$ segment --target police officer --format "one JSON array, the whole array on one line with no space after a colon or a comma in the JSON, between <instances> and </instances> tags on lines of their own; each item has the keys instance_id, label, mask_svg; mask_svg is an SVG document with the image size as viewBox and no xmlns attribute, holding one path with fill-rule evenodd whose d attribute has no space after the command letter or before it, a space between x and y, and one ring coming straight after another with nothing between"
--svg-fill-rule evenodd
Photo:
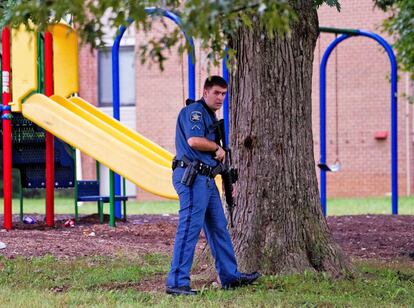
<instances>
[{"instance_id":1,"label":"police officer","mask_svg":"<svg viewBox=\"0 0 414 308\"><path fill-rule=\"evenodd\" d=\"M183 108L179 114L176 127L176 157L173 164L173 184L179 197L180 202L179 219L170 271L166 281L166 293L176 295L194 295L198 292L190 288L190 274L196 245L201 229L203 228L212 254L215 260L215 267L218 274L223 288L227 289L250 284L261 276L258 272L247 274L238 271L237 264L219 193L213 177L212 171L225 157L225 151L217 144L215 131L213 125L217 120L215 112L222 107L227 90L227 82L219 76L211 76L205 81L202 99Z\"/></svg>"}]
</instances>

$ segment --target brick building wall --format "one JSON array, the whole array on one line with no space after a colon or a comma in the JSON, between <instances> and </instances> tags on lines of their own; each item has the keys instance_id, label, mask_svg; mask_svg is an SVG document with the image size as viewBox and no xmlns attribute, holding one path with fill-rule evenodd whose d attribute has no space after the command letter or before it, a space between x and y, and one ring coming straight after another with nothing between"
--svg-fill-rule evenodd
<instances>
[{"instance_id":1,"label":"brick building wall","mask_svg":"<svg viewBox=\"0 0 414 308\"><path fill-rule=\"evenodd\" d=\"M327 122L328 162L334 162L336 142L335 87L338 93L338 132L339 158L343 167L340 173L328 174L328 196L362 196L385 195L389 193L391 185L390 178L390 107L389 62L387 56L376 42L367 38L356 37L347 40L339 45L337 69L335 69L335 53L330 57L327 73ZM173 50L165 64L165 70L161 72L156 64L141 64L138 55L138 46L134 48L137 54L135 65L136 75L136 125L137 131L174 153L174 132L176 117L188 94L187 67L187 55L181 56ZM363 29L380 33L380 24L385 17L384 13L374 8L371 0L349 0L342 2L342 10L339 14L334 8L322 7L318 12L321 26ZM407 192L407 178L412 172L412 111L400 94L398 107L399 133L399 179L400 195ZM97 60L96 53L91 53L89 47L83 47L80 53L80 95L90 102L97 102ZM319 162L319 59L328 45L335 37L331 34L322 34L315 51L315 59L313 83L313 132L315 151L315 161ZM200 98L202 83L207 75L206 56L200 49L196 47L196 94ZM84 178L93 178L95 174L94 165L91 159L83 158ZM379 141L374 138L374 134L379 131L387 131L389 137L385 140ZM403 93L406 88L404 75L400 73L399 94ZM138 199L150 199L155 197L137 189ZM151 38L139 33L135 35L136 46L142 41ZM161 31L160 26L154 25L154 36ZM219 67L215 67L210 70L215 74L221 74ZM167 20L168 26L172 28L174 24ZM407 161L411 165L407 173ZM339 83L335 86L336 78ZM335 79L335 70L338 74Z\"/></svg>"}]
</instances>

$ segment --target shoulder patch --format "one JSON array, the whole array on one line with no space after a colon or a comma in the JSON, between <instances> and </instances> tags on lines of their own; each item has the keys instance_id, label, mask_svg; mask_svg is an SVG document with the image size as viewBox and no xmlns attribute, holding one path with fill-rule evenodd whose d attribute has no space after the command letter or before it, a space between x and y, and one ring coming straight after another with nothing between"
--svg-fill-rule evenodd
<instances>
[{"instance_id":1,"label":"shoulder patch","mask_svg":"<svg viewBox=\"0 0 414 308\"><path fill-rule=\"evenodd\" d=\"M192 111L190 115L190 118L191 122L200 122L202 119L202 113L199 111Z\"/></svg>"}]
</instances>

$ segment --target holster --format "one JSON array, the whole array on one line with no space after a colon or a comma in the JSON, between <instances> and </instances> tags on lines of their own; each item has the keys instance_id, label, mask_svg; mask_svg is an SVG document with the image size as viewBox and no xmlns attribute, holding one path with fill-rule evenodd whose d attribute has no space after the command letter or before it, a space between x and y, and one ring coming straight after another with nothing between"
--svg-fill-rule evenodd
<instances>
[{"instance_id":1,"label":"holster","mask_svg":"<svg viewBox=\"0 0 414 308\"><path fill-rule=\"evenodd\" d=\"M187 166L186 165L185 170L182 177L180 181L183 184L187 186L192 186L198 173L199 160L195 160L191 162L185 155L182 160L183 160Z\"/></svg>"}]
</instances>

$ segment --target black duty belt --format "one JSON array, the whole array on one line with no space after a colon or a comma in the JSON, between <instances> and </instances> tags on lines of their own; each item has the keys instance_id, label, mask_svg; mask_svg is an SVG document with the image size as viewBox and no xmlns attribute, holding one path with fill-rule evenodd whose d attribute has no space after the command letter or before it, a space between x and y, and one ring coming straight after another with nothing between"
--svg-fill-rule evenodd
<instances>
[{"instance_id":1,"label":"black duty belt","mask_svg":"<svg viewBox=\"0 0 414 308\"><path fill-rule=\"evenodd\" d=\"M208 176L213 178L213 177L218 174L213 174L213 172L212 172L214 168L204 163L200 162L196 165L196 167L197 173L201 175ZM174 159L172 164L172 168L174 171L177 167L182 168L186 168L189 164L190 163L183 160L180 160Z\"/></svg>"}]
</instances>

